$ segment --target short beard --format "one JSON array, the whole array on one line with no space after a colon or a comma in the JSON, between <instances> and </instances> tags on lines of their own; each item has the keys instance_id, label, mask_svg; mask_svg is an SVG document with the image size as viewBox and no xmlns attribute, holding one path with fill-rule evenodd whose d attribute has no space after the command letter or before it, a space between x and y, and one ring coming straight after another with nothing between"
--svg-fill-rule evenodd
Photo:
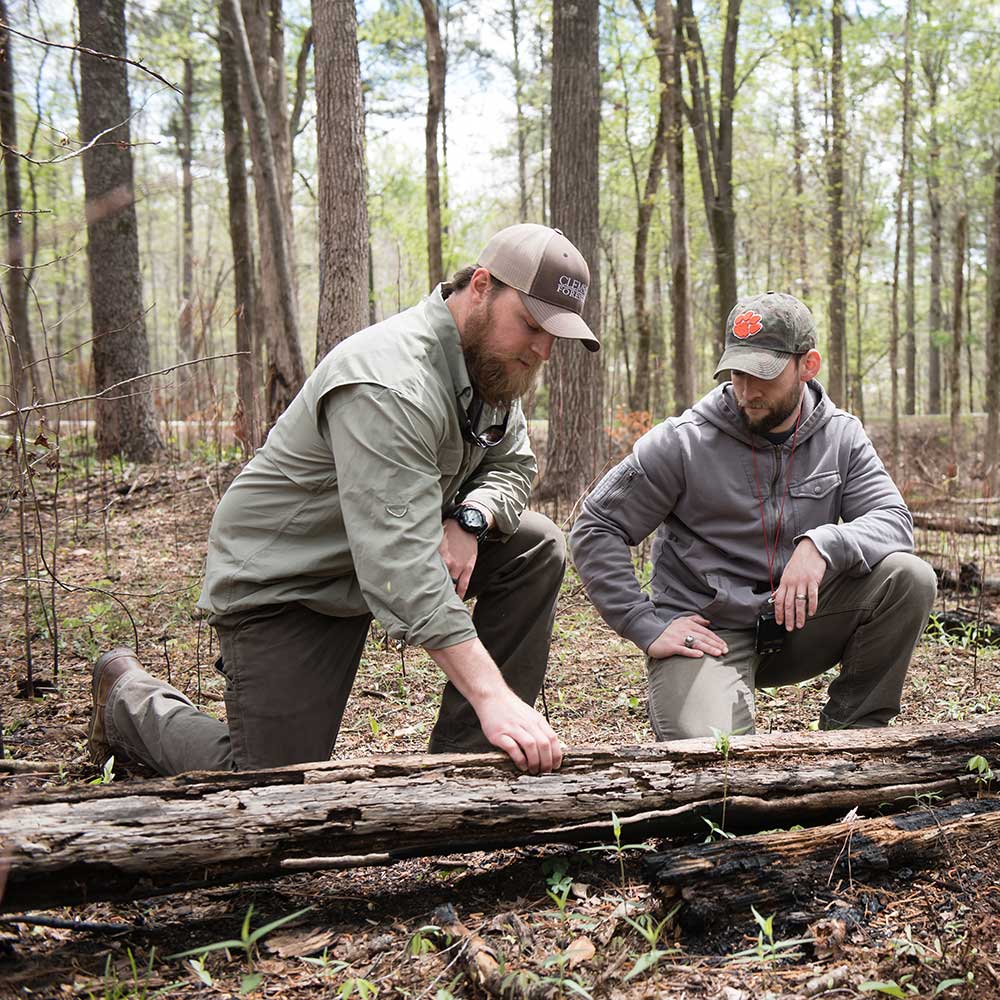
<instances>
[{"instance_id":1,"label":"short beard","mask_svg":"<svg viewBox=\"0 0 1000 1000\"><path fill-rule=\"evenodd\" d=\"M483 305L470 313L466 318L463 330L463 352L470 379L479 396L492 408L508 407L516 400L527 394L535 384L540 370L540 363L532 368L523 368L518 358L498 354L490 349L489 342L493 329L492 294Z\"/></svg>"},{"instance_id":2,"label":"short beard","mask_svg":"<svg viewBox=\"0 0 1000 1000\"><path fill-rule=\"evenodd\" d=\"M802 390L801 383L797 383L785 396L780 399L774 409L764 413L763 417L757 422L750 421L749 413L755 412L753 408L749 408L737 401L738 410L744 426L750 431L759 435L765 435L788 419L794 413L802 398Z\"/></svg>"}]
</instances>

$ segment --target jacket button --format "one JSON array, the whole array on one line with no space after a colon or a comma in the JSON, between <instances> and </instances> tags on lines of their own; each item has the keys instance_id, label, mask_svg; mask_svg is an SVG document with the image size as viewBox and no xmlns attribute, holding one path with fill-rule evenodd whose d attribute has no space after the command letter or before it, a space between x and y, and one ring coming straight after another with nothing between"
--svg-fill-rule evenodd
<instances>
[{"instance_id":1,"label":"jacket button","mask_svg":"<svg viewBox=\"0 0 1000 1000\"><path fill-rule=\"evenodd\" d=\"M815 486L814 489L814 493L818 495L821 491L821 487L819 486Z\"/></svg>"}]
</instances>

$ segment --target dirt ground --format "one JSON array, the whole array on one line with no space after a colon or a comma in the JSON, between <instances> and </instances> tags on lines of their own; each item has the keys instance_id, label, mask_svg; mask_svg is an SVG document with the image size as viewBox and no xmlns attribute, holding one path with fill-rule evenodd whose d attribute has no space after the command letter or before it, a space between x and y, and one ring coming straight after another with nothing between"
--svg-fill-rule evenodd
<instances>
[{"instance_id":1,"label":"dirt ground","mask_svg":"<svg viewBox=\"0 0 1000 1000\"><path fill-rule=\"evenodd\" d=\"M439 1000L483 994L466 976L460 948L430 929L436 907L446 903L503 958L510 995L523 997L710 998L903 996L1000 997L1000 857L992 842L957 844L937 870L894 870L832 886L773 916L773 942L750 912L732 914L731 925L710 935L688 934L672 921L643 878L642 850L626 852L623 883L614 852L532 848L403 862L392 867L293 876L124 904L93 904L32 915L89 922L91 929L52 927L0 916L0 997L188 997L248 993L262 997L398 997ZM137 642L143 662L213 712L224 716L221 679L213 672L213 635L195 609L209 521L219 494L239 466L204 456L139 469L99 464L63 444L58 497L44 444L36 446L35 498L27 505L24 552L16 497L0 483L0 706L7 757L60 762L58 776L0 775L0 796L99 779L85 748L91 662L102 649ZM643 657L603 626L571 571L560 602L546 691L547 712L566 746L648 744ZM338 757L424 749L435 711L441 676L421 651L386 648L383 633L373 627L336 751ZM924 639L913 660L898 724L972 719L1000 709L1000 653L978 646L970 629L962 635ZM915 510L998 517L1000 503L956 504L983 496L973 463L949 477L946 444L934 429L900 478ZM758 732L803 730L815 723L829 677L760 694ZM918 532L917 550L939 568L974 560L986 577L1000 578L999 536ZM308 911L264 936L251 963L240 948L210 950L203 961L165 956L238 937L248 913L252 929L308 907ZM31 581L27 609L34 677L56 690L25 699L24 557ZM942 591L938 604L998 619L998 599ZM143 781L116 767L114 782Z\"/></svg>"}]
</instances>

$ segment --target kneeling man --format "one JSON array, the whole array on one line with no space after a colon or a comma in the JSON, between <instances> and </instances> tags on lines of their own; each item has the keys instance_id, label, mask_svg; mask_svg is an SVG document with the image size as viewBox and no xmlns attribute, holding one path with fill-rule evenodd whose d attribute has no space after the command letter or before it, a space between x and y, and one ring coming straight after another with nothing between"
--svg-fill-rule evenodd
<instances>
[{"instance_id":1,"label":"kneeling man","mask_svg":"<svg viewBox=\"0 0 1000 1000\"><path fill-rule=\"evenodd\" d=\"M821 366L812 314L791 295L769 292L739 301L728 317L725 350L715 374L731 370L731 377L680 416L666 420L637 441L632 454L604 477L587 499L570 537L572 554L590 598L612 628L647 653L650 719L658 740L710 735L713 728L732 733L753 731L755 689L803 681L840 664L819 721L822 729L883 727L899 712L901 691L911 654L926 624L937 586L931 567L913 555L912 516L857 419L836 407L815 380ZM656 530L650 594L637 582L629 549Z\"/></svg>"}]
</instances>

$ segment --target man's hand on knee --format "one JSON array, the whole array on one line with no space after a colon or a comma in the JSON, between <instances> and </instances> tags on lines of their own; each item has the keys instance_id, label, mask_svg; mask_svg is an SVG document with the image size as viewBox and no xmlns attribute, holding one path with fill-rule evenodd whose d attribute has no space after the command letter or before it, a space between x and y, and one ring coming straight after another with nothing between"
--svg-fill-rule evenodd
<instances>
[{"instance_id":1,"label":"man's hand on knee","mask_svg":"<svg viewBox=\"0 0 1000 1000\"><path fill-rule=\"evenodd\" d=\"M788 631L804 627L807 618L815 615L818 605L818 591L828 565L810 538L803 538L798 544L783 572L774 598L775 620L780 625L784 625Z\"/></svg>"},{"instance_id":2,"label":"man's hand on knee","mask_svg":"<svg viewBox=\"0 0 1000 1000\"><path fill-rule=\"evenodd\" d=\"M700 657L707 655L718 657L728 653L728 646L720 637L709 628L710 622L699 614L674 619L646 650L647 655L654 659L661 659L676 655L691 657Z\"/></svg>"}]
</instances>

